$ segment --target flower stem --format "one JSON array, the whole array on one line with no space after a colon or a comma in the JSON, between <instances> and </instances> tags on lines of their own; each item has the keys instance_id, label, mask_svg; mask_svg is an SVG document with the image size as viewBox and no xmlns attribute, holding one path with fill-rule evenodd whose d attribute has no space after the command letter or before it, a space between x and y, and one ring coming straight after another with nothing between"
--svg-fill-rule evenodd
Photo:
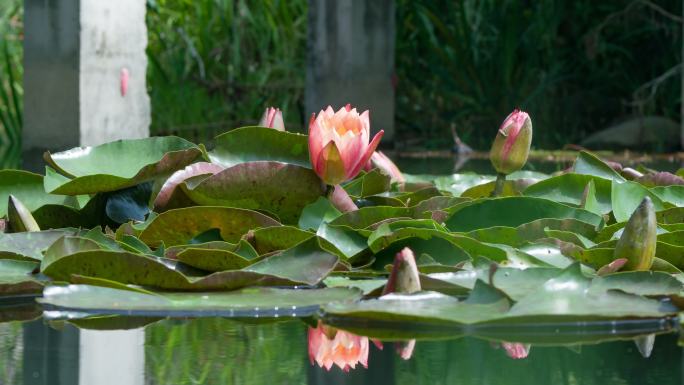
<instances>
[{"instance_id":1,"label":"flower stem","mask_svg":"<svg viewBox=\"0 0 684 385\"><path fill-rule=\"evenodd\" d=\"M497 176L494 190L493 191L491 196L493 197L497 197L501 195L503 191L505 183L506 178L506 174L500 173L498 173Z\"/></svg>"}]
</instances>

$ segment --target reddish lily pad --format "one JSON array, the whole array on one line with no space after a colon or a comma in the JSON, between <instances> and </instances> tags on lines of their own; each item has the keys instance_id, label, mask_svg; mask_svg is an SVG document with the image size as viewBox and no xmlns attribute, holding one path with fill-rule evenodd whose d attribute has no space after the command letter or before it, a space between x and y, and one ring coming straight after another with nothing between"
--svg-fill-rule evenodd
<instances>
[{"instance_id":1,"label":"reddish lily pad","mask_svg":"<svg viewBox=\"0 0 684 385\"><path fill-rule=\"evenodd\" d=\"M212 229L219 229L224 241L235 243L239 240L241 236L251 229L281 225L277 221L263 214L253 211L239 208L208 206L199 206L170 210L160 214L141 232L139 238L149 246L156 247L163 242L167 246L172 246L186 244L197 235Z\"/></svg>"}]
</instances>

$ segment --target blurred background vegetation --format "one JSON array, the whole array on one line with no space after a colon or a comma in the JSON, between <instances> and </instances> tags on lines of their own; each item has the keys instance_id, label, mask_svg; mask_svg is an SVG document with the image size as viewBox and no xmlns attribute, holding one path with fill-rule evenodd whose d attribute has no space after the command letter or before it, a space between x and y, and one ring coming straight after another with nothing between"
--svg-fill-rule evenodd
<instances>
[{"instance_id":1,"label":"blurred background vegetation","mask_svg":"<svg viewBox=\"0 0 684 385\"><path fill-rule=\"evenodd\" d=\"M514 106L528 110L535 120L535 147L555 149L577 141L588 134L637 115L660 115L679 121L682 20L681 0L635 1L491 0L432 1L396 0L396 117L398 142L413 142L429 149L451 147L450 127L454 125L463 140L475 148L488 149L492 131ZM256 122L267 104L284 109L287 128L303 131L307 114L303 107L306 57L307 0L148 0L149 57L148 85L152 103L152 134L176 134L202 141L228 129ZM0 142L17 142L20 136L21 114L22 0L0 1L0 32L3 36L0 66Z\"/></svg>"}]
</instances>

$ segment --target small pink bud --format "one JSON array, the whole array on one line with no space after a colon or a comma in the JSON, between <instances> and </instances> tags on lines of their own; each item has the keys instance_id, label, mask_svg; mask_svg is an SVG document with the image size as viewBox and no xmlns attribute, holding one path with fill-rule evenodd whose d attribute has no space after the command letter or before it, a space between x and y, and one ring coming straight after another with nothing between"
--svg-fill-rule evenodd
<instances>
[{"instance_id":1,"label":"small pink bud","mask_svg":"<svg viewBox=\"0 0 684 385\"><path fill-rule=\"evenodd\" d=\"M267 127L275 129L279 131L285 131L285 128L281 110L277 108L271 107L267 107L259 123L259 125L263 127Z\"/></svg>"},{"instance_id":2,"label":"small pink bud","mask_svg":"<svg viewBox=\"0 0 684 385\"><path fill-rule=\"evenodd\" d=\"M532 136L532 125L530 117L526 112L515 109L504 121L497 132L497 134L490 152L490 159L494 167L498 173L507 175L520 169L525 165L529 154Z\"/></svg>"},{"instance_id":3,"label":"small pink bud","mask_svg":"<svg viewBox=\"0 0 684 385\"><path fill-rule=\"evenodd\" d=\"M120 89L121 95L122 97L126 96L128 88L130 75L128 69L124 67L124 68L121 69L120 74Z\"/></svg>"},{"instance_id":4,"label":"small pink bud","mask_svg":"<svg viewBox=\"0 0 684 385\"><path fill-rule=\"evenodd\" d=\"M392 271L383 291L383 295L391 293L404 293L408 294L421 291L420 279L414 255L411 249L406 247L396 254L393 265Z\"/></svg>"}]
</instances>

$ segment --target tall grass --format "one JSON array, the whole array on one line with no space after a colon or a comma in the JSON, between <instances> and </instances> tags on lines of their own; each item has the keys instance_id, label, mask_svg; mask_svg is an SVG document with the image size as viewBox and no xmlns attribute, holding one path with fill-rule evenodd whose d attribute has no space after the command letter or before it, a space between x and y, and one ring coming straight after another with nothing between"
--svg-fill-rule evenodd
<instances>
[{"instance_id":1,"label":"tall grass","mask_svg":"<svg viewBox=\"0 0 684 385\"><path fill-rule=\"evenodd\" d=\"M0 45L0 167L15 167L19 159L19 149L21 145L21 133L23 117L22 56L22 44L23 32L22 17L23 9L21 0L12 0L0 3Z\"/></svg>"},{"instance_id":2,"label":"tall grass","mask_svg":"<svg viewBox=\"0 0 684 385\"><path fill-rule=\"evenodd\" d=\"M288 129L295 130L303 126L304 117L303 102L306 36L307 0L269 0L257 1L235 0L149 0L147 22L149 30L148 56L150 61L148 72L148 81L152 104L152 133L173 133L188 136L199 132L202 137L243 125L256 123L267 105L279 106L284 112Z\"/></svg>"},{"instance_id":3,"label":"tall grass","mask_svg":"<svg viewBox=\"0 0 684 385\"><path fill-rule=\"evenodd\" d=\"M476 147L486 148L501 120L516 106L531 111L535 125L535 145L553 147L579 140L587 134L633 114L659 114L679 120L679 80L674 77L662 83L652 99L633 103L636 89L681 63L681 25L667 14L681 15L681 1L665 0L657 2L661 12L646 1L612 2L541 0L530 2L511 0L418 1L397 0L397 69L398 77L397 104L399 137L422 137L425 143L439 146L450 140L449 126L455 124L463 140Z\"/></svg>"}]
</instances>

